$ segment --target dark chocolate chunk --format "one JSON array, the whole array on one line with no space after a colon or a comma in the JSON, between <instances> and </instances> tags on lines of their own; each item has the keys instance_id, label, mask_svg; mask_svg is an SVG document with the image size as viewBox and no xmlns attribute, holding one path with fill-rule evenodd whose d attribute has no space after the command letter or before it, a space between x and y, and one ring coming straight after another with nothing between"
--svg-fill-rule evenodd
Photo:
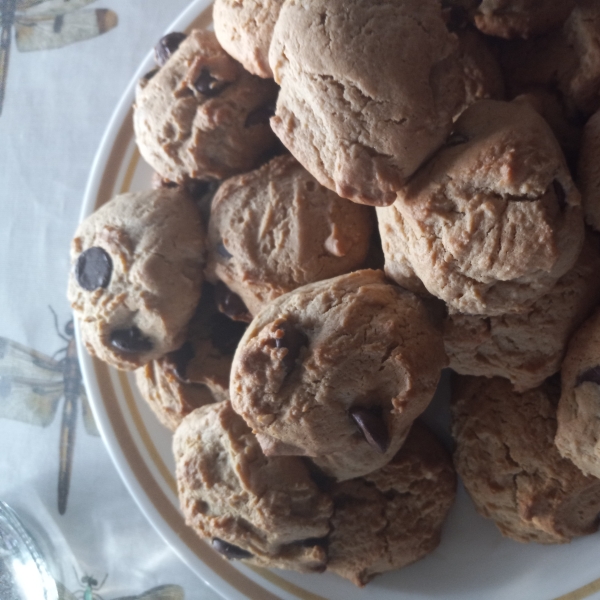
<instances>
[{"instance_id":1,"label":"dark chocolate chunk","mask_svg":"<svg viewBox=\"0 0 600 600\"><path fill-rule=\"evenodd\" d=\"M243 559L247 559L253 556L250 552L215 537L213 538L211 543L213 548L229 560Z\"/></svg>"},{"instance_id":2,"label":"dark chocolate chunk","mask_svg":"<svg viewBox=\"0 0 600 600\"><path fill-rule=\"evenodd\" d=\"M245 127L248 128L256 125L263 124L268 124L270 119L275 113L275 102L271 102L262 106L261 106L249 113L245 121Z\"/></svg>"},{"instance_id":3,"label":"dark chocolate chunk","mask_svg":"<svg viewBox=\"0 0 600 600\"><path fill-rule=\"evenodd\" d=\"M228 259L233 258L233 256L227 249L222 241L220 241L217 245L216 250L217 248L217 253L224 258Z\"/></svg>"},{"instance_id":4,"label":"dark chocolate chunk","mask_svg":"<svg viewBox=\"0 0 600 600\"><path fill-rule=\"evenodd\" d=\"M558 180L554 179L552 183L553 188L557 199L557 201L562 212L566 207L566 193L563 187Z\"/></svg>"},{"instance_id":5,"label":"dark chocolate chunk","mask_svg":"<svg viewBox=\"0 0 600 600\"><path fill-rule=\"evenodd\" d=\"M221 93L228 84L228 82L219 80L212 76L210 72L207 68L203 68L200 74L194 83L194 86L198 92L208 97L214 97Z\"/></svg>"},{"instance_id":6,"label":"dark chocolate chunk","mask_svg":"<svg viewBox=\"0 0 600 600\"><path fill-rule=\"evenodd\" d=\"M160 39L154 50L155 52L155 60L158 65L162 67L166 63L173 53L177 50L181 43L187 36L186 34L179 32L171 32Z\"/></svg>"},{"instance_id":7,"label":"dark chocolate chunk","mask_svg":"<svg viewBox=\"0 0 600 600\"><path fill-rule=\"evenodd\" d=\"M99 247L91 247L79 255L75 269L75 275L78 283L84 290L91 291L101 288L106 288L110 281L113 266L111 257L105 250Z\"/></svg>"},{"instance_id":8,"label":"dark chocolate chunk","mask_svg":"<svg viewBox=\"0 0 600 600\"><path fill-rule=\"evenodd\" d=\"M580 385L585 382L592 382L600 386L600 365L596 365L580 374L577 378L576 383L576 387Z\"/></svg>"},{"instance_id":9,"label":"dark chocolate chunk","mask_svg":"<svg viewBox=\"0 0 600 600\"><path fill-rule=\"evenodd\" d=\"M359 428L366 440L374 449L382 454L386 452L389 445L389 436L386 424L381 415L374 411L362 408L355 408L350 410L350 416Z\"/></svg>"},{"instance_id":10,"label":"dark chocolate chunk","mask_svg":"<svg viewBox=\"0 0 600 600\"><path fill-rule=\"evenodd\" d=\"M168 354L168 359L172 365L172 370L178 379L183 382L187 381L186 373L188 365L195 356L195 352L192 343L187 340L182 347L175 351Z\"/></svg>"},{"instance_id":11,"label":"dark chocolate chunk","mask_svg":"<svg viewBox=\"0 0 600 600\"><path fill-rule=\"evenodd\" d=\"M219 311L235 321L240 321L248 323L253 319L242 299L228 288L225 284L219 281L215 287L215 301Z\"/></svg>"},{"instance_id":12,"label":"dark chocolate chunk","mask_svg":"<svg viewBox=\"0 0 600 600\"><path fill-rule=\"evenodd\" d=\"M276 348L283 348L288 350L282 360L284 366L289 372L293 369L296 361L299 356L301 348L308 345L308 337L299 327L289 321L284 320L279 324L278 329L284 334L275 338L275 344Z\"/></svg>"},{"instance_id":13,"label":"dark chocolate chunk","mask_svg":"<svg viewBox=\"0 0 600 600\"><path fill-rule=\"evenodd\" d=\"M453 132L447 139L445 144L447 147L451 147L463 144L469 141L469 138L465 135L461 133L457 132Z\"/></svg>"},{"instance_id":14,"label":"dark chocolate chunk","mask_svg":"<svg viewBox=\"0 0 600 600\"><path fill-rule=\"evenodd\" d=\"M132 327L113 331L110 335L110 342L113 347L125 353L142 353L150 351L153 346L151 340L144 336L140 330L135 326Z\"/></svg>"},{"instance_id":15,"label":"dark chocolate chunk","mask_svg":"<svg viewBox=\"0 0 600 600\"><path fill-rule=\"evenodd\" d=\"M146 74L142 76L142 81L148 82L149 81L157 74L159 70L160 69L156 68L152 70L146 73Z\"/></svg>"}]
</instances>

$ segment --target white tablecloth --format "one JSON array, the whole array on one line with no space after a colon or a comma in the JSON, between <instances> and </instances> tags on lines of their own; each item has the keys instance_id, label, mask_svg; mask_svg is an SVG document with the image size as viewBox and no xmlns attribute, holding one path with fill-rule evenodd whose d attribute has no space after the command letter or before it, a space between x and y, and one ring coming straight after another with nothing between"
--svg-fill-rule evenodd
<instances>
[{"instance_id":1,"label":"white tablecloth","mask_svg":"<svg viewBox=\"0 0 600 600\"><path fill-rule=\"evenodd\" d=\"M84 189L96 150L116 104L140 62L187 4L187 0L98 0L91 2L72 0L42 0L36 7L31 0L17 0L15 20L12 28L4 104L0 120L0 339L0 439L0 497L43 531L56 556L64 584L72 593L82 589L81 577L92 576L103 586L96 591L106 600L141 594L156 586L169 584L182 586L187 600L219 598L178 559L148 523L124 486L100 438L88 435L79 417L68 503L64 516L58 513L57 492L62 399L58 401L56 414L45 428L32 422L17 421L8 414L9 403L19 389L10 383L11 352L2 352L2 340L10 340L51 357L66 345L56 328L50 307L56 312L61 333L72 315L66 297L69 243L78 222ZM20 38L21 49L17 47L16 35L24 36L35 28L47 34L30 36L35 47L68 40L69 31L83 31L100 17L112 26L115 13L119 24L102 35L54 49L24 50L28 38ZM6 30L11 0L0 0L0 9ZM34 10L44 12L49 18L27 28ZM108 9L114 13L95 13L96 9ZM86 11L94 11L94 17L86 17ZM30 411L40 411L44 402ZM26 363L28 353L20 355Z\"/></svg>"}]
</instances>

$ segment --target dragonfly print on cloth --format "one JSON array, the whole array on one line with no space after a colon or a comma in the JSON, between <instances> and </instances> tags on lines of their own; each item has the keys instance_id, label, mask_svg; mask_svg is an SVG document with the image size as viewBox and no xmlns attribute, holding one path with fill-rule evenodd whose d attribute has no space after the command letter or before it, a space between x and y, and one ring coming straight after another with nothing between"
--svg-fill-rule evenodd
<instances>
[{"instance_id":1,"label":"dragonfly print on cloth","mask_svg":"<svg viewBox=\"0 0 600 600\"><path fill-rule=\"evenodd\" d=\"M57 582L58 594L58 600L109 600L109 599L100 595L99 591L103 586L105 579L100 584L95 578L88 576L81 577L82 588L74 593L69 592L63 585ZM161 585L146 591L138 595L115 598L111 600L185 600L185 596L183 588L178 585Z\"/></svg>"},{"instance_id":2,"label":"dragonfly print on cloth","mask_svg":"<svg viewBox=\"0 0 600 600\"><path fill-rule=\"evenodd\" d=\"M56 329L58 334L67 344L51 357L7 338L0 337L0 418L10 419L44 427L53 422L61 399L64 398L60 433L59 450L58 508L60 514L65 514L69 492L79 404L81 405L84 425L89 434L99 436L82 383L74 334L73 320L66 324L63 335L59 330L56 315L54 315Z\"/></svg>"},{"instance_id":3,"label":"dragonfly print on cloth","mask_svg":"<svg viewBox=\"0 0 600 600\"><path fill-rule=\"evenodd\" d=\"M4 102L13 28L15 33L16 49L21 52L54 49L98 36L116 27L118 20L116 13L107 9L97 9L79 10L97 0L0 0L0 115Z\"/></svg>"}]
</instances>

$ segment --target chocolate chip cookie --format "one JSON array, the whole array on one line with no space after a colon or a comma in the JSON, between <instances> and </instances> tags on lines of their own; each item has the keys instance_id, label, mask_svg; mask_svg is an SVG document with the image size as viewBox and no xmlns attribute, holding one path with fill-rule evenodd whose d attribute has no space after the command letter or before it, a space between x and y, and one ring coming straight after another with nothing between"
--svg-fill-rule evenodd
<instances>
[{"instance_id":1,"label":"chocolate chip cookie","mask_svg":"<svg viewBox=\"0 0 600 600\"><path fill-rule=\"evenodd\" d=\"M233 411L228 401L198 408L183 419L174 436L173 443L176 465L176 476L181 507L187 524L202 538L208 538L215 550L228 559L239 559L253 565L293 569L301 571L324 571L326 563L326 551L322 540L329 532L333 503L329 496L319 491L301 459L296 457L265 457L252 432L241 417Z\"/></svg>"},{"instance_id":2,"label":"chocolate chip cookie","mask_svg":"<svg viewBox=\"0 0 600 600\"><path fill-rule=\"evenodd\" d=\"M221 280L235 293L239 295L252 314L256 314L265 304L279 296L303 285L349 272L362 266L368 253L374 217L373 209L349 202L321 185L289 154L273 159L258 170L231 178L223 183L213 201L209 229L208 256L206 274L211 281Z\"/></svg>"},{"instance_id":3,"label":"chocolate chip cookie","mask_svg":"<svg viewBox=\"0 0 600 600\"><path fill-rule=\"evenodd\" d=\"M394 206L376 209L385 257L385 273L399 284L415 291L425 288L448 304L451 311L490 316L526 311L539 298L550 291L558 279L574 265L584 241L584 228L579 194L570 176L562 150L544 119L526 103L481 100L468 108L457 121L446 144L411 180L399 193Z\"/></svg>"},{"instance_id":4,"label":"chocolate chip cookie","mask_svg":"<svg viewBox=\"0 0 600 600\"><path fill-rule=\"evenodd\" d=\"M558 429L555 441L561 455L569 459L585 473L600 478L600 428L597 423L600 412L600 311L597 311L584 323L572 338L561 369L562 391L557 413Z\"/></svg>"},{"instance_id":5,"label":"chocolate chip cookie","mask_svg":"<svg viewBox=\"0 0 600 600\"><path fill-rule=\"evenodd\" d=\"M228 391L231 362L237 345L245 330L245 325L231 320L217 310L213 285L204 283L200 303L190 324L185 343L177 350L149 363L135 372L136 382L141 394L164 425L174 432L184 416L195 409L206 404L229 399Z\"/></svg>"},{"instance_id":6,"label":"chocolate chip cookie","mask_svg":"<svg viewBox=\"0 0 600 600\"><path fill-rule=\"evenodd\" d=\"M287 454L308 456L329 475L343 480L364 475L388 463L400 447L413 421L430 402L446 359L440 332L431 324L422 302L415 296L387 282L381 271L363 270L301 287L272 301L252 321L235 353L230 384L230 396L234 409L241 414L256 433L260 444L267 455Z\"/></svg>"},{"instance_id":7,"label":"chocolate chip cookie","mask_svg":"<svg viewBox=\"0 0 600 600\"><path fill-rule=\"evenodd\" d=\"M117 196L88 217L78 227L71 245L71 271L68 288L68 297L80 324L82 340L90 353L120 369L135 369L180 347L184 343L187 327L200 298L205 247L203 227L198 209L186 193L177 189L161 189Z\"/></svg>"},{"instance_id":8,"label":"chocolate chip cookie","mask_svg":"<svg viewBox=\"0 0 600 600\"><path fill-rule=\"evenodd\" d=\"M241 3L237 0L215 0L213 7L213 18L215 33L220 44L227 53L242 64L247 71L264 78L272 78L273 74L268 61L269 49L274 27L284 0L245 0Z\"/></svg>"},{"instance_id":9,"label":"chocolate chip cookie","mask_svg":"<svg viewBox=\"0 0 600 600\"><path fill-rule=\"evenodd\" d=\"M255 168L278 143L267 121L274 110L277 88L273 81L259 78L248 73L221 48L213 32L194 30L178 47L159 70L141 81L137 89L134 110L134 126L136 139L141 155L161 177L173 182L184 183L190 179L203 180L223 178Z\"/></svg>"},{"instance_id":10,"label":"chocolate chip cookie","mask_svg":"<svg viewBox=\"0 0 600 600\"><path fill-rule=\"evenodd\" d=\"M560 384L551 378L541 386L520 394L514 391L509 381L501 378L487 379L483 378L457 377L453 390L453 432L456 442L454 457L455 466L478 511L484 516L493 519L502 534L518 541L549 544L568 542L575 537L592 533L597 530L600 507L600 480L583 474L571 461L561 457L554 443L556 431L556 407L560 394Z\"/></svg>"},{"instance_id":11,"label":"chocolate chip cookie","mask_svg":"<svg viewBox=\"0 0 600 600\"><path fill-rule=\"evenodd\" d=\"M275 115L271 120L272 129L300 163L322 184L341 196L363 204L386 206L395 201L396 191L430 154L442 145L451 128L452 119L463 102L464 86L457 56L457 40L446 28L439 3L434 0L381 1L355 0L350 11L346 0L299 0L283 4L273 32L269 60L275 79L281 86Z\"/></svg>"},{"instance_id":12,"label":"chocolate chip cookie","mask_svg":"<svg viewBox=\"0 0 600 600\"><path fill-rule=\"evenodd\" d=\"M331 491L334 503L331 534L328 539L328 570L348 579L358 586L364 586L377 574L401 568L422 558L436 548L440 541L441 527L454 500L456 487L456 477L450 456L432 434L422 426L415 424L401 449L391 461L381 469L363 477L336 484Z\"/></svg>"},{"instance_id":13,"label":"chocolate chip cookie","mask_svg":"<svg viewBox=\"0 0 600 600\"><path fill-rule=\"evenodd\" d=\"M511 380L517 392L540 386L546 378L559 371L569 338L600 301L600 280L596 275L600 270L600 242L597 235L589 233L578 261L574 267L561 278L550 291L535 302L526 313L510 314L488 317L455 313L449 314L446 320L444 335L445 348L450 360L450 367L460 374L491 377L500 376Z\"/></svg>"}]
</instances>

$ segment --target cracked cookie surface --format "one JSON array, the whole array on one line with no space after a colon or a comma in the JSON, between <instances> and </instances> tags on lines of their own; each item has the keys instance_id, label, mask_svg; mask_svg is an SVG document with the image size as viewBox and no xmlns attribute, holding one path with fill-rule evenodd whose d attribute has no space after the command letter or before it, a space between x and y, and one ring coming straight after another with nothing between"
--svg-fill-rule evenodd
<instances>
[{"instance_id":1,"label":"cracked cookie surface","mask_svg":"<svg viewBox=\"0 0 600 600\"><path fill-rule=\"evenodd\" d=\"M378 0L360 0L353 2L351 12L345 0L292 0L284 3L275 26L269 54L269 60L275 79L281 86L275 116L271 120L272 129L300 163L322 184L341 196L360 203L375 205L389 205L395 200L395 192L429 155L442 144L451 127L452 119L463 100L464 86L457 56L457 39L446 30L439 3L433 0Z\"/></svg>"},{"instance_id":2,"label":"cracked cookie surface","mask_svg":"<svg viewBox=\"0 0 600 600\"><path fill-rule=\"evenodd\" d=\"M455 466L478 511L495 522L502 534L518 541L548 544L569 542L574 537L594 533L598 527L597 515L600 511L600 479L586 476L569 460L561 457L553 441L556 433L556 408L560 393L560 383L550 378L542 386L520 394L515 392L508 380L497 378L489 379L457 376L453 386L452 404L453 422L452 429L456 444L454 459Z\"/></svg>"},{"instance_id":3,"label":"cracked cookie surface","mask_svg":"<svg viewBox=\"0 0 600 600\"><path fill-rule=\"evenodd\" d=\"M80 323L82 340L91 354L120 369L135 369L179 347L185 339L186 329L200 298L203 275L205 239L199 211L194 203L183 190L172 188L119 195L85 219L77 229L71 245L71 272L68 287L68 297Z\"/></svg>"},{"instance_id":4,"label":"cracked cookie surface","mask_svg":"<svg viewBox=\"0 0 600 600\"><path fill-rule=\"evenodd\" d=\"M291 156L285 155L273 159L258 170L229 179L222 184L213 201L209 226L207 266L205 272L211 281L221 280L242 299L253 315L271 300L303 285L349 272L362 266L368 254L374 218L373 210L347 201L321 185Z\"/></svg>"},{"instance_id":5,"label":"cracked cookie surface","mask_svg":"<svg viewBox=\"0 0 600 600\"><path fill-rule=\"evenodd\" d=\"M447 303L452 311L490 316L526 311L529 306L553 287L557 280L574 265L583 244L584 230L579 194L570 176L561 148L543 118L526 103L481 100L468 108L459 118L447 143L411 180L400 192L394 206L376 209L384 253L386 274L400 285L418 292L424 288Z\"/></svg>"},{"instance_id":6,"label":"cracked cookie surface","mask_svg":"<svg viewBox=\"0 0 600 600\"><path fill-rule=\"evenodd\" d=\"M220 179L255 168L276 145L277 141L268 123L277 94L277 86L270 80L265 80L248 73L220 47L213 32L194 30L179 46L162 67L149 78L145 78L138 84L134 109L134 127L137 143L142 156L163 179L183 184L192 179L203 180Z\"/></svg>"},{"instance_id":7,"label":"cracked cookie surface","mask_svg":"<svg viewBox=\"0 0 600 600\"><path fill-rule=\"evenodd\" d=\"M440 540L441 528L454 500L456 488L456 477L450 456L433 435L416 422L401 449L391 461L381 469L363 477L336 484L331 491L334 503L331 532L328 539L328 570L348 579L358 586L364 586L377 574L401 568L422 558L436 548Z\"/></svg>"},{"instance_id":8,"label":"cracked cookie surface","mask_svg":"<svg viewBox=\"0 0 600 600\"><path fill-rule=\"evenodd\" d=\"M446 360L440 332L432 325L421 301L414 295L386 282L381 271L363 270L305 286L272 301L254 319L237 349L232 368L230 395L233 407L243 416L255 432L264 451L267 455L286 454L308 456L331 477L346 479L363 475L386 464L401 446L413 421L430 402Z\"/></svg>"},{"instance_id":9,"label":"cracked cookie surface","mask_svg":"<svg viewBox=\"0 0 600 600\"><path fill-rule=\"evenodd\" d=\"M177 482L180 502L187 524L201 537L210 539L214 548L229 559L240 559L257 566L279 567L309 572L324 571L326 562L326 552L320 539L329 533L333 504L331 498L318 489L301 459L296 457L265 457L252 432L241 417L233 411L228 401L198 408L184 418L173 438Z\"/></svg>"},{"instance_id":10,"label":"cracked cookie surface","mask_svg":"<svg viewBox=\"0 0 600 600\"><path fill-rule=\"evenodd\" d=\"M451 368L460 374L490 377L498 376L510 379L517 391L522 391L539 386L547 378L560 370L562 361L570 336L587 317L600 300L600 280L596 275L600 270L600 237L589 233L576 265L561 278L549 292L533 303L527 312L520 314L509 314L490 317L452 313L447 316L444 332L444 341Z\"/></svg>"}]
</instances>

